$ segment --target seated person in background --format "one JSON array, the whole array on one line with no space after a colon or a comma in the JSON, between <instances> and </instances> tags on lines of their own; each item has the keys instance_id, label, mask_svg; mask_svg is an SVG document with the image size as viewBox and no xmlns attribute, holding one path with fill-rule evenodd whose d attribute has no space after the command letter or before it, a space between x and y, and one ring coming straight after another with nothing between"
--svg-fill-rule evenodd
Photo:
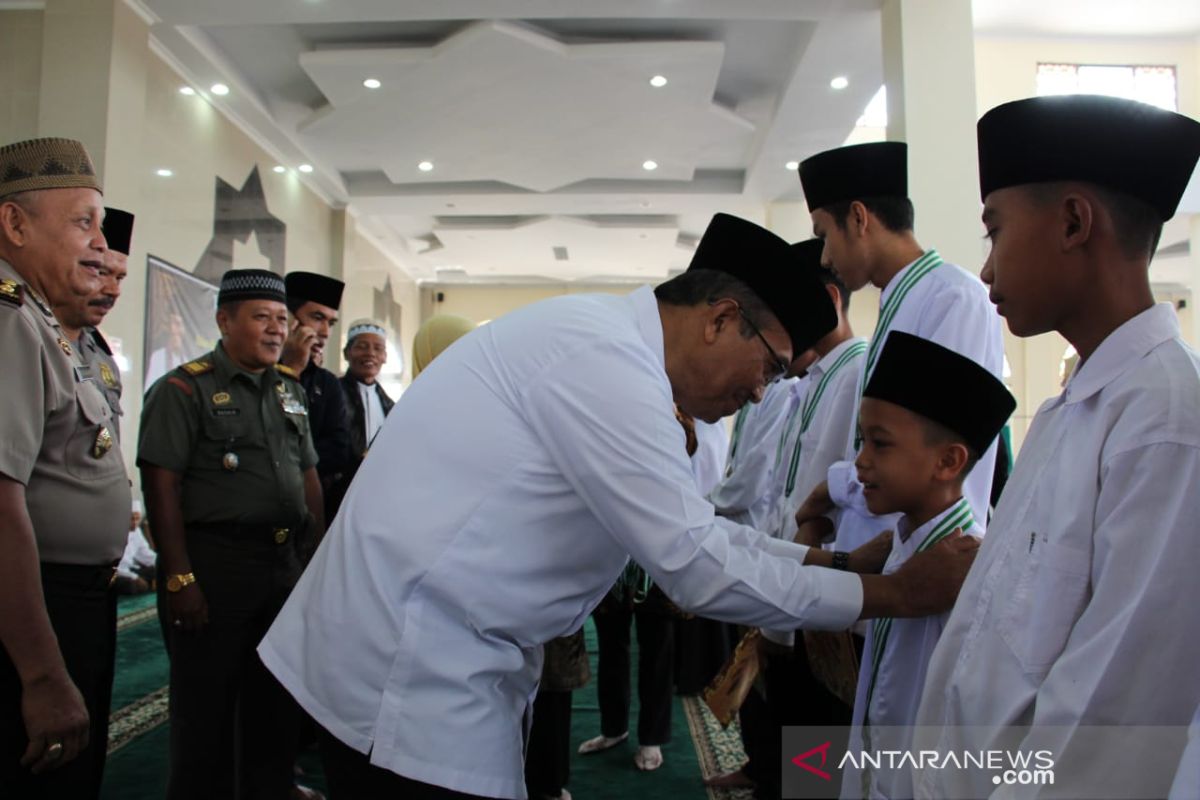
<instances>
[{"instance_id":1,"label":"seated person in background","mask_svg":"<svg viewBox=\"0 0 1200 800\"><path fill-rule=\"evenodd\" d=\"M140 594L152 590L157 558L157 554L148 541L142 530L143 510L141 501L134 499L132 503L130 528L124 553L117 567L114 587L119 594Z\"/></svg>"},{"instance_id":2,"label":"seated person in background","mask_svg":"<svg viewBox=\"0 0 1200 800\"><path fill-rule=\"evenodd\" d=\"M933 342L894 330L886 341L880 358L864 391L859 420L863 443L855 464L869 510L876 515L902 513L893 536L893 546L883 571L892 574L910 557L929 548L956 530L980 537L983 531L963 493L963 482L982 454L987 451L1016 406L1014 400L1001 381L975 362ZM947 613L908 619L879 618L870 623L854 707L850 748L900 750L908 749L931 654L948 617ZM848 768L843 775L842 797L912 797L911 772L907 769L858 771Z\"/></svg>"}]
</instances>

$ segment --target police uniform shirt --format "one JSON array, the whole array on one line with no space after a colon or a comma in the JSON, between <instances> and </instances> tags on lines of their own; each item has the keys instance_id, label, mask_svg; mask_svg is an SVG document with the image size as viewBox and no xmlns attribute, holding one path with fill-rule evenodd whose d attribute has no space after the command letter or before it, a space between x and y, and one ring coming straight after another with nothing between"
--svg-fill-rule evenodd
<instances>
[{"instance_id":1,"label":"police uniform shirt","mask_svg":"<svg viewBox=\"0 0 1200 800\"><path fill-rule=\"evenodd\" d=\"M859 616L863 596L858 575L801 565L807 550L719 518L697 491L665 368L662 324L653 291L645 286L626 296L574 295L533 303L467 335L435 360L399 401L359 471L328 534L260 646L264 663L322 726L377 765L416 780L486 797L524 797L522 720L530 709L540 675L541 643L577 630L633 557L679 606L706 616L740 622L842 629Z\"/></svg>"},{"instance_id":2,"label":"police uniform shirt","mask_svg":"<svg viewBox=\"0 0 1200 800\"><path fill-rule=\"evenodd\" d=\"M104 394L113 415L113 433L119 439L120 419L123 415L121 400L123 388L120 371L111 354L111 350L99 330L94 328L87 328L82 332L78 345L81 358L89 368L92 376Z\"/></svg>"},{"instance_id":3,"label":"police uniform shirt","mask_svg":"<svg viewBox=\"0 0 1200 800\"><path fill-rule=\"evenodd\" d=\"M0 473L25 485L26 504L37 542L40 559L45 562L86 565L114 564L123 554L132 499L126 470L113 433L113 415L94 377L90 375L75 346L68 342L45 301L35 296L11 265L0 259L0 360L6 371L3 412L0 416Z\"/></svg>"},{"instance_id":4,"label":"police uniform shirt","mask_svg":"<svg viewBox=\"0 0 1200 800\"><path fill-rule=\"evenodd\" d=\"M875 358L882 349L889 331L901 331L932 341L971 359L999 378L1003 369L1003 337L1000 317L988 299L988 292L979 278L956 265L942 261L935 251L927 251L924 255L897 273L883 290L880 300L880 320L871 340L859 392L869 379ZM830 466L827 477L830 496L841 510L837 520L836 550L851 551L884 530L894 529L898 515L873 516L867 509L853 461L857 454L856 431L852 431L847 445L846 459ZM963 490L978 523L986 529L996 450L994 442L965 480Z\"/></svg>"},{"instance_id":5,"label":"police uniform shirt","mask_svg":"<svg viewBox=\"0 0 1200 800\"><path fill-rule=\"evenodd\" d=\"M929 744L941 750L989 749L1010 724L1042 725L1021 744L1023 750L1050 749L1059 768L1073 761L1076 768L1058 773L1059 782L1077 796L1166 796L1173 764L1160 771L1149 766L1162 753L1147 751L1137 735L1088 738L1088 725L1187 726L1200 702L1200 617L1192 601L1200 555L1200 401L1200 359L1182 339L1173 306L1161 303L1133 317L1110 334L1070 378L1065 389L1038 409L986 536L930 662L917 723L931 732ZM954 786L949 772L928 770L914 782L918 797L987 796L994 788L982 774L978 785Z\"/></svg>"},{"instance_id":6,"label":"police uniform shirt","mask_svg":"<svg viewBox=\"0 0 1200 800\"><path fill-rule=\"evenodd\" d=\"M302 386L271 367L257 374L240 369L229 357L220 343L208 356L184 364L156 382L146 397L139 433L138 462L164 468L182 474L181 508L185 525L228 524L261 525L292 525L307 518L303 472L317 463Z\"/></svg>"}]
</instances>

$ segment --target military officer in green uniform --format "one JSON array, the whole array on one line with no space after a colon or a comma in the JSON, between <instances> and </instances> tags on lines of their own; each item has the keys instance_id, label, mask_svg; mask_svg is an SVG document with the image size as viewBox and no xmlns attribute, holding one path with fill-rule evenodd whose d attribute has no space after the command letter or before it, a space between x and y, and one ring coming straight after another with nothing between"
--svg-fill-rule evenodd
<instances>
[{"instance_id":1,"label":"military officer in green uniform","mask_svg":"<svg viewBox=\"0 0 1200 800\"><path fill-rule=\"evenodd\" d=\"M109 345L98 328L114 305L121 292L121 285L128 272L127 260L130 248L134 216L127 211L106 207L102 230L108 245L100 271L101 287L94 295L76 299L74 303L55 306L54 310L70 342L74 342L95 383L102 391L113 413L112 433L119 438L119 422L122 415L121 398L123 389L120 371Z\"/></svg>"},{"instance_id":2,"label":"military officer in green uniform","mask_svg":"<svg viewBox=\"0 0 1200 800\"><path fill-rule=\"evenodd\" d=\"M5 375L0 422L0 798L69 800L98 797L104 765L115 648L115 600L110 583L126 539L131 501L127 472L114 438L114 417L98 385L51 310L96 294L106 245L101 229L103 213L100 185L82 144L65 139L38 139L0 147L0 359Z\"/></svg>"},{"instance_id":3,"label":"military officer in green uniform","mask_svg":"<svg viewBox=\"0 0 1200 800\"><path fill-rule=\"evenodd\" d=\"M323 532L321 492L315 466L317 462L303 388L294 378L276 369L288 326L283 278L263 270L231 270L222 277L216 317L222 340L210 354L182 365L158 380L148 393L141 418L137 459L142 475L142 487L159 550L160 612L167 623L170 662L170 751L169 798L286 798L291 788L298 706L259 662L255 648L300 575L297 545L308 525Z\"/></svg>"}]
</instances>

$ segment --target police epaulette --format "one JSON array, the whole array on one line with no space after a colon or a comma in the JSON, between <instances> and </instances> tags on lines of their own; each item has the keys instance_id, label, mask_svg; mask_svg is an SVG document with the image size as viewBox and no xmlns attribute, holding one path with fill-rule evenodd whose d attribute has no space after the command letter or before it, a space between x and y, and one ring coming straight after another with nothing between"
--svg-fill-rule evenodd
<instances>
[{"instance_id":1,"label":"police epaulette","mask_svg":"<svg viewBox=\"0 0 1200 800\"><path fill-rule=\"evenodd\" d=\"M299 374L293 369L281 363L274 365L277 372L296 381L300 380Z\"/></svg>"},{"instance_id":2,"label":"police epaulette","mask_svg":"<svg viewBox=\"0 0 1200 800\"><path fill-rule=\"evenodd\" d=\"M24 302L24 287L16 281L9 279L0 279L0 300L18 307L22 306Z\"/></svg>"},{"instance_id":3,"label":"police epaulette","mask_svg":"<svg viewBox=\"0 0 1200 800\"><path fill-rule=\"evenodd\" d=\"M211 360L201 359L197 359L181 365L180 369L192 376L196 376L208 373L215 369L214 365Z\"/></svg>"}]
</instances>

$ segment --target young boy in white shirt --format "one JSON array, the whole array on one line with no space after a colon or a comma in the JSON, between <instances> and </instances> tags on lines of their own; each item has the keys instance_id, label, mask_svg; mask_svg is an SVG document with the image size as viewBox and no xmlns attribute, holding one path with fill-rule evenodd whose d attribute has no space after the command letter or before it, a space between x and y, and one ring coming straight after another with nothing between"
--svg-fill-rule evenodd
<instances>
[{"instance_id":1,"label":"young boy in white shirt","mask_svg":"<svg viewBox=\"0 0 1200 800\"><path fill-rule=\"evenodd\" d=\"M868 509L875 515L900 514L884 574L894 572L913 555L927 549L955 531L980 537L983 533L963 492L964 480L995 439L1017 404L1002 382L976 362L928 340L895 330L889 337L862 397L859 422L863 445L854 463ZM929 660L949 614L919 618L874 620L869 627L857 689L850 749L907 750ZM912 796L911 773L907 769L844 771L842 797L898 798Z\"/></svg>"}]
</instances>

